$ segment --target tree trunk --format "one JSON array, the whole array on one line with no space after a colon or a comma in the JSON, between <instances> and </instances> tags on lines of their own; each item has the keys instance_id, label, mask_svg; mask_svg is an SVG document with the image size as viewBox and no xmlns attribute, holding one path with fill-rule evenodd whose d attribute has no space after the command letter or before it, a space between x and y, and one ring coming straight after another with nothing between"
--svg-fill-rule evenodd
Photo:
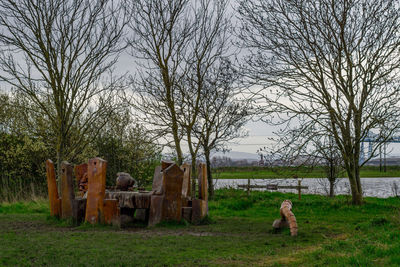
<instances>
[{"instance_id":1,"label":"tree trunk","mask_svg":"<svg viewBox=\"0 0 400 267\"><path fill-rule=\"evenodd\" d=\"M349 179L351 189L352 199L352 204L355 205L361 205L362 203L362 191L359 174L359 168L358 164L350 164L350 168L346 168L346 169Z\"/></svg>"},{"instance_id":2,"label":"tree trunk","mask_svg":"<svg viewBox=\"0 0 400 267\"><path fill-rule=\"evenodd\" d=\"M196 188L197 174L196 158L196 154L195 153L191 153L191 180L192 186L191 195L192 199L195 199L196 197Z\"/></svg>"},{"instance_id":3,"label":"tree trunk","mask_svg":"<svg viewBox=\"0 0 400 267\"><path fill-rule=\"evenodd\" d=\"M58 192L60 192L60 197L62 197L61 194L61 177L62 173L61 169L61 165L64 159L64 142L62 137L58 140L56 160L57 164L57 175L56 179L57 183Z\"/></svg>"},{"instance_id":4,"label":"tree trunk","mask_svg":"<svg viewBox=\"0 0 400 267\"><path fill-rule=\"evenodd\" d=\"M329 167L329 175L328 177L330 189L329 187L329 197L333 198L334 196L334 184L337 177L337 173L336 169L337 167L334 162L332 155L331 157Z\"/></svg>"},{"instance_id":5,"label":"tree trunk","mask_svg":"<svg viewBox=\"0 0 400 267\"><path fill-rule=\"evenodd\" d=\"M209 198L211 198L212 199L214 195L214 189L212 176L211 169L210 153L209 149L205 148L204 149L205 157L207 169L207 173L208 185Z\"/></svg>"},{"instance_id":6,"label":"tree trunk","mask_svg":"<svg viewBox=\"0 0 400 267\"><path fill-rule=\"evenodd\" d=\"M334 184L335 180L331 179L329 179L330 188L329 193L329 197L333 198L334 196Z\"/></svg>"},{"instance_id":7,"label":"tree trunk","mask_svg":"<svg viewBox=\"0 0 400 267\"><path fill-rule=\"evenodd\" d=\"M177 155L178 166L181 166L183 163L183 157L182 150L180 144L180 139L178 135L178 127L175 116L172 116L175 118L172 123L172 127L173 135L174 140L175 148Z\"/></svg>"}]
</instances>

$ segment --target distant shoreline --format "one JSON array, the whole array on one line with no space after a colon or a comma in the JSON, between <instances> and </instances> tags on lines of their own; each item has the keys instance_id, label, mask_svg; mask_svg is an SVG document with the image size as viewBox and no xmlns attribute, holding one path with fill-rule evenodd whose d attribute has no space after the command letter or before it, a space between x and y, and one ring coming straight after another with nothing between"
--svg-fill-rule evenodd
<instances>
[{"instance_id":1,"label":"distant shoreline","mask_svg":"<svg viewBox=\"0 0 400 267\"><path fill-rule=\"evenodd\" d=\"M213 179L233 179L246 180L251 179L249 180L256 179L295 179L292 177L276 177L258 178L246 178L242 177L238 178L217 178L213 176ZM389 179L395 179L400 178L400 176L396 177L386 177L382 176L380 177L359 177L362 179L382 179L380 178ZM327 177L300 177L297 179L327 179ZM349 177L339 177L336 179L346 179Z\"/></svg>"},{"instance_id":2,"label":"distant shoreline","mask_svg":"<svg viewBox=\"0 0 400 267\"><path fill-rule=\"evenodd\" d=\"M248 167L228 167L212 168L212 174L214 179L285 179L292 178L296 176L300 178L325 178L327 177L325 168L321 166L313 167L274 167L274 168L258 166L250 166ZM361 169L360 176L362 178L395 178L400 177L400 166L387 166L387 171L385 172L380 170L379 166L365 166ZM346 171L341 171L337 177L347 178Z\"/></svg>"}]
</instances>

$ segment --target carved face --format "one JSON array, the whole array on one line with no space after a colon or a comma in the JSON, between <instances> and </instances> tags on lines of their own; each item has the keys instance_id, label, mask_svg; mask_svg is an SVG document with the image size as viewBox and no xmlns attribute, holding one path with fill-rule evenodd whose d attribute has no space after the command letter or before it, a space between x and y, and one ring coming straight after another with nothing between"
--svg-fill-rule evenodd
<instances>
[{"instance_id":1,"label":"carved face","mask_svg":"<svg viewBox=\"0 0 400 267\"><path fill-rule=\"evenodd\" d=\"M117 176L116 182L117 188L124 190L126 190L130 187L134 186L136 182L128 173L126 173L120 172L122 173L117 173L118 177Z\"/></svg>"}]
</instances>

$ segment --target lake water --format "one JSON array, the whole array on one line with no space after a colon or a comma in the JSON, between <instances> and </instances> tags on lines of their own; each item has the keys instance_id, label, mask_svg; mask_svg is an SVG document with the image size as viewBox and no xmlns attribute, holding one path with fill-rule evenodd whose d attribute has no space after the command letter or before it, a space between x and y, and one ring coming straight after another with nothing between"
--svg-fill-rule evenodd
<instances>
[{"instance_id":1,"label":"lake water","mask_svg":"<svg viewBox=\"0 0 400 267\"><path fill-rule=\"evenodd\" d=\"M365 197L372 197L387 198L395 195L395 187L397 184L397 195L400 195L400 177L394 178L361 178L362 189ZM329 191L329 183L327 179L303 178L301 184L303 186L308 186L308 189L302 189L302 193L307 194L314 194L327 195ZM297 179L290 178L286 179L250 179L250 185L260 185L275 184L283 186L291 185L296 186L298 185ZM238 185L247 185L248 181L245 179L219 179L214 181L216 189L223 188L237 188ZM335 195L350 195L350 188L348 178L338 178L335 187ZM279 189L278 192L284 192L297 193L297 189ZM276 190L267 190L271 192ZM259 189L263 191L267 189ZM257 188L252 190L258 190Z\"/></svg>"}]
</instances>

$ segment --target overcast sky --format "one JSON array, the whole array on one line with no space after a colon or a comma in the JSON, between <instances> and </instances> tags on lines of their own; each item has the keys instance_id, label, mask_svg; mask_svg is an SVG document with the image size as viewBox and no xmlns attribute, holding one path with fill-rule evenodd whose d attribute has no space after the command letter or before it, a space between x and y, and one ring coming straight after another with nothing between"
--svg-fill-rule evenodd
<instances>
[{"instance_id":1,"label":"overcast sky","mask_svg":"<svg viewBox=\"0 0 400 267\"><path fill-rule=\"evenodd\" d=\"M241 152L252 153L256 154L256 151L261 147L266 146L272 142L268 138L273 136L273 132L278 130L278 127L273 127L263 122L259 121L256 122L252 121L247 123L245 127L248 132L248 136L240 139L234 140L227 145L233 151ZM126 52L120 55L116 68L116 73L127 73L132 75L135 73L136 69L135 59L130 55ZM400 144L390 144L388 149L388 153L393 156L400 156ZM3 83L0 83L0 91L7 90L9 89L9 86ZM232 5L228 10L231 12L233 11ZM365 145L366 152L368 148L368 144ZM233 21L237 22L233 15ZM231 1L230 0L231 4L235 3L235 1Z\"/></svg>"}]
</instances>

